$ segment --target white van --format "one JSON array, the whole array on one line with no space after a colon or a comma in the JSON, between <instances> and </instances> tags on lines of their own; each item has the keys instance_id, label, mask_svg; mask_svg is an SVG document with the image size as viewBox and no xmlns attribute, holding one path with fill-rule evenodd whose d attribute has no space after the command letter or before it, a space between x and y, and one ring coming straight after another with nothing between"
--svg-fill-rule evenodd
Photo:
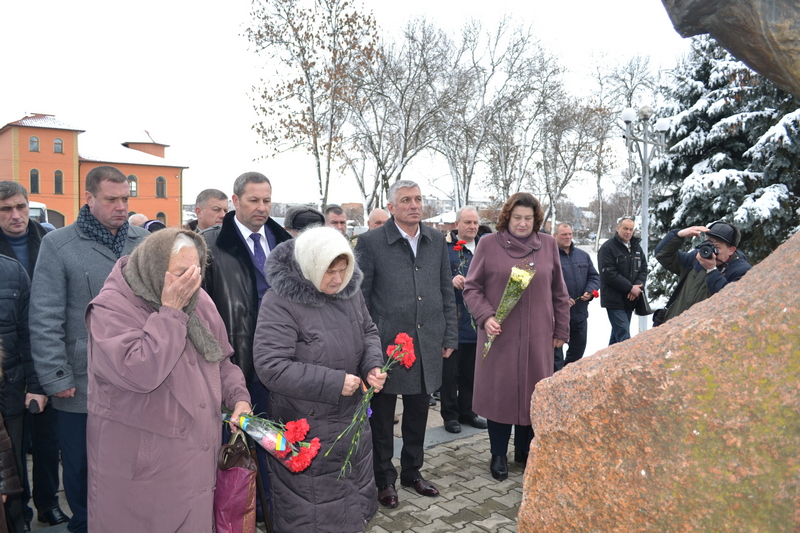
<instances>
[{"instance_id":1,"label":"white van","mask_svg":"<svg viewBox=\"0 0 800 533\"><path fill-rule=\"evenodd\" d=\"M29 218L33 219L40 223L48 222L47 209L46 204L38 202L29 201Z\"/></svg>"}]
</instances>

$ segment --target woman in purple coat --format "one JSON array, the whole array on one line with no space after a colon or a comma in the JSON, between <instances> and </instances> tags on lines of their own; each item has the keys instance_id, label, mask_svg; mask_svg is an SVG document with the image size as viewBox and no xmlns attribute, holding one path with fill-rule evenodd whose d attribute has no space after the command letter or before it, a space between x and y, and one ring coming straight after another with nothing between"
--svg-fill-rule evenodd
<instances>
[{"instance_id":1,"label":"woman in purple coat","mask_svg":"<svg viewBox=\"0 0 800 533\"><path fill-rule=\"evenodd\" d=\"M507 479L508 470L506 457L512 426L515 426L515 462L526 463L533 432L530 417L531 396L537 383L553 374L553 348L562 346L569 337L569 298L562 275L558 249L554 237L538 232L544 217L539 202L529 193L516 193L510 197L501 210L495 233L480 240L472 261L463 293L464 299L479 327L474 389L473 410L487 419L491 453L490 471L496 480ZM532 266L537 271L517 304L501 325L494 319L513 266ZM481 355L488 335L497 335L486 358Z\"/></svg>"},{"instance_id":2,"label":"woman in purple coat","mask_svg":"<svg viewBox=\"0 0 800 533\"><path fill-rule=\"evenodd\" d=\"M233 351L228 342L225 327L210 297L199 287L206 258L205 239L190 231L165 229L148 237L130 256L119 259L99 295L87 306L86 323L89 334L87 447L88 463L88 530L99 532L211 532L213 527L213 497L221 435L221 406L234 410L233 418L250 410L250 399L241 370L228 360Z\"/></svg>"}]
</instances>

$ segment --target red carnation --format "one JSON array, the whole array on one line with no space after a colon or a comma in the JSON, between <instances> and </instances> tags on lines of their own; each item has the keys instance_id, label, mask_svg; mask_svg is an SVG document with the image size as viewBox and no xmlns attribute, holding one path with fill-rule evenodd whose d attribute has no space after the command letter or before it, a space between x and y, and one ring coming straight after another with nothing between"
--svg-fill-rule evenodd
<instances>
[{"instance_id":1,"label":"red carnation","mask_svg":"<svg viewBox=\"0 0 800 533\"><path fill-rule=\"evenodd\" d=\"M412 344L413 346L413 338L406 333L402 332L396 336L394 343L404 345L408 344Z\"/></svg>"},{"instance_id":2,"label":"red carnation","mask_svg":"<svg viewBox=\"0 0 800 533\"><path fill-rule=\"evenodd\" d=\"M592 291L592 295L594 298L598 298L600 295L598 290L594 290Z\"/></svg>"},{"instance_id":3,"label":"red carnation","mask_svg":"<svg viewBox=\"0 0 800 533\"><path fill-rule=\"evenodd\" d=\"M463 240L458 240L456 244L460 246L467 244L467 241Z\"/></svg>"},{"instance_id":4,"label":"red carnation","mask_svg":"<svg viewBox=\"0 0 800 533\"><path fill-rule=\"evenodd\" d=\"M303 418L296 421L291 421L286 423L284 436L288 442L293 443L293 444L301 441L305 439L306 435L310 428L307 420Z\"/></svg>"},{"instance_id":5,"label":"red carnation","mask_svg":"<svg viewBox=\"0 0 800 533\"><path fill-rule=\"evenodd\" d=\"M416 358L413 349L413 345L411 351L407 351L403 357L398 362L407 369L411 367L415 361Z\"/></svg>"},{"instance_id":6,"label":"red carnation","mask_svg":"<svg viewBox=\"0 0 800 533\"><path fill-rule=\"evenodd\" d=\"M320 439L316 437L308 443L300 443L300 448L298 453L292 455L292 456L286 463L289 469L293 472L300 472L306 469L311 463L313 459L317 454L320 448Z\"/></svg>"}]
</instances>

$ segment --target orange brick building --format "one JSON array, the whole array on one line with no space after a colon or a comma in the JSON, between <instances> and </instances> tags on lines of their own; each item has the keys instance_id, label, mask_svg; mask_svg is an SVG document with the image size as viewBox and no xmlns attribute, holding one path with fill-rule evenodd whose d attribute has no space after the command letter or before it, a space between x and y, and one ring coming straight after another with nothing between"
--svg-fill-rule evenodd
<instances>
[{"instance_id":1,"label":"orange brick building","mask_svg":"<svg viewBox=\"0 0 800 533\"><path fill-rule=\"evenodd\" d=\"M187 167L174 164L165 158L166 145L156 142L145 132L138 138L117 145L100 147L80 146L78 137L83 131L57 120L53 115L35 114L7 124L0 129L0 179L20 182L29 191L29 200L46 204L50 222L58 228L74 222L81 207L85 203L83 186L87 173L93 168L104 165L114 166L127 175L131 186L129 211L147 215L151 219L159 218L169 226L178 227L182 225L182 172Z\"/></svg>"}]
</instances>

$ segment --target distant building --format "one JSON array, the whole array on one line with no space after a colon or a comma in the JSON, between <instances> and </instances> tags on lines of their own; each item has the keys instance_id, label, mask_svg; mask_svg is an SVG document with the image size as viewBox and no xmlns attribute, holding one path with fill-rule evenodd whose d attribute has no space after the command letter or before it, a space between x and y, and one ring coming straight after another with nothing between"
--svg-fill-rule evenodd
<instances>
[{"instance_id":1,"label":"distant building","mask_svg":"<svg viewBox=\"0 0 800 533\"><path fill-rule=\"evenodd\" d=\"M29 191L29 200L47 204L49 222L59 228L74 222L81 207L85 202L83 185L87 174L91 169L104 165L112 165L127 175L131 186L130 213L142 213L153 219L159 219L168 226L179 227L182 223L182 172L187 167L168 161L165 157L166 145L153 140L149 133L143 132L140 137L107 147L97 148L79 146L78 135L85 132L60 121L52 115L34 114L0 127L0 179L20 182Z\"/></svg>"}]
</instances>

